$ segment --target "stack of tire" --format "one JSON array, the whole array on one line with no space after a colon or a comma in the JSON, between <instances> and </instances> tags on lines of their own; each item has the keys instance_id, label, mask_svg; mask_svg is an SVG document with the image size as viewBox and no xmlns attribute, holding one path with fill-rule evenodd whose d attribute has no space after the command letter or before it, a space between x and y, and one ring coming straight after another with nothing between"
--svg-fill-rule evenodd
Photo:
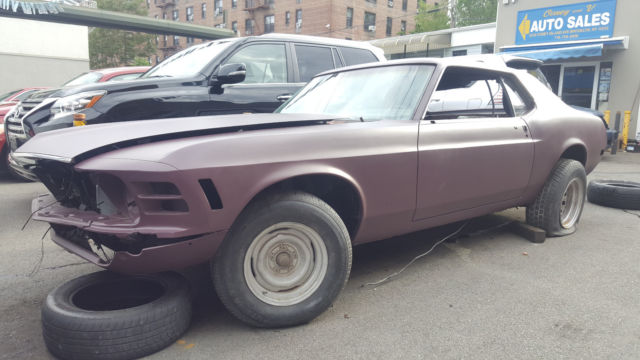
<instances>
[{"instance_id":1,"label":"stack of tire","mask_svg":"<svg viewBox=\"0 0 640 360\"><path fill-rule=\"evenodd\" d=\"M42 309L41 315L44 341L49 351L59 359L106 360L136 359L156 352L175 342L188 328L192 312L188 283L182 276L176 273L164 273L151 275L127 276L107 271L101 271L76 278L54 289L47 297Z\"/></svg>"},{"instance_id":2,"label":"stack of tire","mask_svg":"<svg viewBox=\"0 0 640 360\"><path fill-rule=\"evenodd\" d=\"M640 210L640 183L628 181L616 180L594 180L589 183L587 191L587 197L590 202L596 204L609 207L632 210Z\"/></svg>"}]
</instances>

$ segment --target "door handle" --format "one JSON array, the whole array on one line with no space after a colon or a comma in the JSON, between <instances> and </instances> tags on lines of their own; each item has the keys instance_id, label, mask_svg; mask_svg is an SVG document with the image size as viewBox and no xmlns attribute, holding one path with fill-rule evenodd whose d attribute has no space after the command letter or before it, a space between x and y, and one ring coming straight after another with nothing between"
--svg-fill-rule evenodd
<instances>
[{"instance_id":1,"label":"door handle","mask_svg":"<svg viewBox=\"0 0 640 360\"><path fill-rule=\"evenodd\" d=\"M285 94L281 95L278 95L275 99L279 101L282 102L289 100L292 96L292 94Z\"/></svg>"}]
</instances>

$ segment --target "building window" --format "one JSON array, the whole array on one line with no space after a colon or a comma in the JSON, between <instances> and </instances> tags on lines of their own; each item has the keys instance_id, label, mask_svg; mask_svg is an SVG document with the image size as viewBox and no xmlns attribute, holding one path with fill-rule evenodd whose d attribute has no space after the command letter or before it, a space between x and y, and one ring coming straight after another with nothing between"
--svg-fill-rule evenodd
<instances>
[{"instance_id":1,"label":"building window","mask_svg":"<svg viewBox=\"0 0 640 360\"><path fill-rule=\"evenodd\" d=\"M466 56L467 54L467 50L465 49L463 50L453 50L452 52L452 56Z\"/></svg>"},{"instance_id":2,"label":"building window","mask_svg":"<svg viewBox=\"0 0 640 360\"><path fill-rule=\"evenodd\" d=\"M180 44L179 37L174 35L173 38L173 45L175 46L179 46Z\"/></svg>"},{"instance_id":3,"label":"building window","mask_svg":"<svg viewBox=\"0 0 640 360\"><path fill-rule=\"evenodd\" d=\"M402 3L402 10L406 12L408 7L408 0L403 0Z\"/></svg>"},{"instance_id":4,"label":"building window","mask_svg":"<svg viewBox=\"0 0 640 360\"><path fill-rule=\"evenodd\" d=\"M155 39L155 43L157 47L159 44L159 36L156 36Z\"/></svg>"},{"instance_id":5,"label":"building window","mask_svg":"<svg viewBox=\"0 0 640 360\"><path fill-rule=\"evenodd\" d=\"M188 22L192 22L194 18L193 11L193 7L191 6L186 8L186 21Z\"/></svg>"},{"instance_id":6,"label":"building window","mask_svg":"<svg viewBox=\"0 0 640 360\"><path fill-rule=\"evenodd\" d=\"M401 21L401 31L403 34L406 33L406 21L402 20L404 21Z\"/></svg>"},{"instance_id":7,"label":"building window","mask_svg":"<svg viewBox=\"0 0 640 360\"><path fill-rule=\"evenodd\" d=\"M254 31L254 20L252 19L246 19L245 22L245 29L246 35L253 35Z\"/></svg>"},{"instance_id":8,"label":"building window","mask_svg":"<svg viewBox=\"0 0 640 360\"><path fill-rule=\"evenodd\" d=\"M164 12L163 11L162 18L164 20L168 19L167 18L167 14Z\"/></svg>"},{"instance_id":9,"label":"building window","mask_svg":"<svg viewBox=\"0 0 640 360\"><path fill-rule=\"evenodd\" d=\"M157 14L153 17L157 20L159 19L157 18L159 18Z\"/></svg>"},{"instance_id":10,"label":"building window","mask_svg":"<svg viewBox=\"0 0 640 360\"><path fill-rule=\"evenodd\" d=\"M232 8L235 8L233 9L237 8L237 0L232 0Z\"/></svg>"},{"instance_id":11,"label":"building window","mask_svg":"<svg viewBox=\"0 0 640 360\"><path fill-rule=\"evenodd\" d=\"M391 36L392 34L392 19L391 17L387 17L386 22L386 36Z\"/></svg>"},{"instance_id":12,"label":"building window","mask_svg":"<svg viewBox=\"0 0 640 360\"><path fill-rule=\"evenodd\" d=\"M364 30L368 32L375 32L376 28L375 26L376 20L376 15L375 13L365 12L364 26Z\"/></svg>"},{"instance_id":13,"label":"building window","mask_svg":"<svg viewBox=\"0 0 640 360\"><path fill-rule=\"evenodd\" d=\"M377 2L377 0L367 0L365 1L372 4L376 4Z\"/></svg>"},{"instance_id":14,"label":"building window","mask_svg":"<svg viewBox=\"0 0 640 360\"><path fill-rule=\"evenodd\" d=\"M393 8L394 4L394 1L392 0L388 0L387 3L387 4L389 8Z\"/></svg>"},{"instance_id":15,"label":"building window","mask_svg":"<svg viewBox=\"0 0 640 360\"><path fill-rule=\"evenodd\" d=\"M290 15L290 11L286 11L285 16L285 25L288 26L290 25L290 20L291 16Z\"/></svg>"},{"instance_id":16,"label":"building window","mask_svg":"<svg viewBox=\"0 0 640 360\"><path fill-rule=\"evenodd\" d=\"M168 36L166 35L164 35L163 40L163 46L166 47L167 47Z\"/></svg>"},{"instance_id":17,"label":"building window","mask_svg":"<svg viewBox=\"0 0 640 360\"><path fill-rule=\"evenodd\" d=\"M206 3L202 3L201 8L202 19L205 19L206 17Z\"/></svg>"},{"instance_id":18,"label":"building window","mask_svg":"<svg viewBox=\"0 0 640 360\"><path fill-rule=\"evenodd\" d=\"M223 12L223 1L221 0L215 0L214 5L215 8L214 11L215 16L218 16L222 14Z\"/></svg>"},{"instance_id":19,"label":"building window","mask_svg":"<svg viewBox=\"0 0 640 360\"><path fill-rule=\"evenodd\" d=\"M186 39L186 43L189 45L193 44L194 42L194 38L192 37L187 37Z\"/></svg>"},{"instance_id":20,"label":"building window","mask_svg":"<svg viewBox=\"0 0 640 360\"><path fill-rule=\"evenodd\" d=\"M273 15L269 15L264 17L264 33L269 33L274 32L275 24L275 16Z\"/></svg>"},{"instance_id":21,"label":"building window","mask_svg":"<svg viewBox=\"0 0 640 360\"><path fill-rule=\"evenodd\" d=\"M300 32L301 31L302 23L302 9L297 9L296 12L296 32Z\"/></svg>"},{"instance_id":22,"label":"building window","mask_svg":"<svg viewBox=\"0 0 640 360\"><path fill-rule=\"evenodd\" d=\"M233 32L237 34L238 30L236 29L238 29L238 25L237 21L233 21L232 24L232 28Z\"/></svg>"},{"instance_id":23,"label":"building window","mask_svg":"<svg viewBox=\"0 0 640 360\"><path fill-rule=\"evenodd\" d=\"M298 4L301 4L302 2L302 0L296 0L297 5Z\"/></svg>"},{"instance_id":24,"label":"building window","mask_svg":"<svg viewBox=\"0 0 640 360\"><path fill-rule=\"evenodd\" d=\"M146 2L147 8L150 8L150 0L147 0Z\"/></svg>"},{"instance_id":25,"label":"building window","mask_svg":"<svg viewBox=\"0 0 640 360\"><path fill-rule=\"evenodd\" d=\"M155 62L156 64L160 63L160 58L157 54L155 57Z\"/></svg>"},{"instance_id":26,"label":"building window","mask_svg":"<svg viewBox=\"0 0 640 360\"><path fill-rule=\"evenodd\" d=\"M172 15L172 17L174 21L178 21L179 19L179 10L175 9L177 10L173 10Z\"/></svg>"},{"instance_id":27,"label":"building window","mask_svg":"<svg viewBox=\"0 0 640 360\"><path fill-rule=\"evenodd\" d=\"M346 17L346 27L348 28L352 28L353 24L353 8L349 7L347 8Z\"/></svg>"}]
</instances>

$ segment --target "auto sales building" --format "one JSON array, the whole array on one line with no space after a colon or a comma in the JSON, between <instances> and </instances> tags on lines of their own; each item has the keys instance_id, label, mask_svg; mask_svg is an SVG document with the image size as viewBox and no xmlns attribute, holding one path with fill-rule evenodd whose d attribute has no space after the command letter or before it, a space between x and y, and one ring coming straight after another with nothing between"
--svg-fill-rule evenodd
<instances>
[{"instance_id":1,"label":"auto sales building","mask_svg":"<svg viewBox=\"0 0 640 360\"><path fill-rule=\"evenodd\" d=\"M612 127L617 111L621 112L620 131L624 123L625 111L629 122L628 139L640 138L638 119L640 108L640 0L602 0L596 1L556 0L499 0L497 18L496 41L496 52L506 53L544 60L543 70L555 92L567 103L610 113Z\"/></svg>"}]
</instances>

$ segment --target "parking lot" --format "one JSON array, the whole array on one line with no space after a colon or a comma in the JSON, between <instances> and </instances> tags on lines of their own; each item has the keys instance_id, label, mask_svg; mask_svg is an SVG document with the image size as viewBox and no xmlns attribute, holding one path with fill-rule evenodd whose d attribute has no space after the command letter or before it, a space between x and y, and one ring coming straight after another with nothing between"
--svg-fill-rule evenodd
<instances>
[{"instance_id":1,"label":"parking lot","mask_svg":"<svg viewBox=\"0 0 640 360\"><path fill-rule=\"evenodd\" d=\"M498 226L508 219L524 217L524 209L509 210L496 216L473 220L466 230L471 234L443 244L390 281L379 286L368 285L400 269L413 258L429 249L435 242L456 229L456 225L413 234L355 248L353 269L348 285L331 308L308 325L278 330L254 329L233 318L213 295L205 265L185 271L191 281L196 305L191 328L176 344L148 358L153 359L234 359L249 358L272 359L382 358L401 359L441 358L508 359L580 359L636 359L640 357L640 264L640 211L625 211L587 203L577 233L566 237L549 239L543 244L534 244ZM32 196L47 191L39 183L17 183L2 178L0 182L0 311L0 359L50 359L40 335L40 306L47 293L56 286L74 277L99 270L53 244L45 234L47 225L31 221L21 230L29 215ZM620 153L614 156L606 155L589 178L640 181L640 154ZM486 233L478 230L494 228Z\"/></svg>"}]
</instances>

